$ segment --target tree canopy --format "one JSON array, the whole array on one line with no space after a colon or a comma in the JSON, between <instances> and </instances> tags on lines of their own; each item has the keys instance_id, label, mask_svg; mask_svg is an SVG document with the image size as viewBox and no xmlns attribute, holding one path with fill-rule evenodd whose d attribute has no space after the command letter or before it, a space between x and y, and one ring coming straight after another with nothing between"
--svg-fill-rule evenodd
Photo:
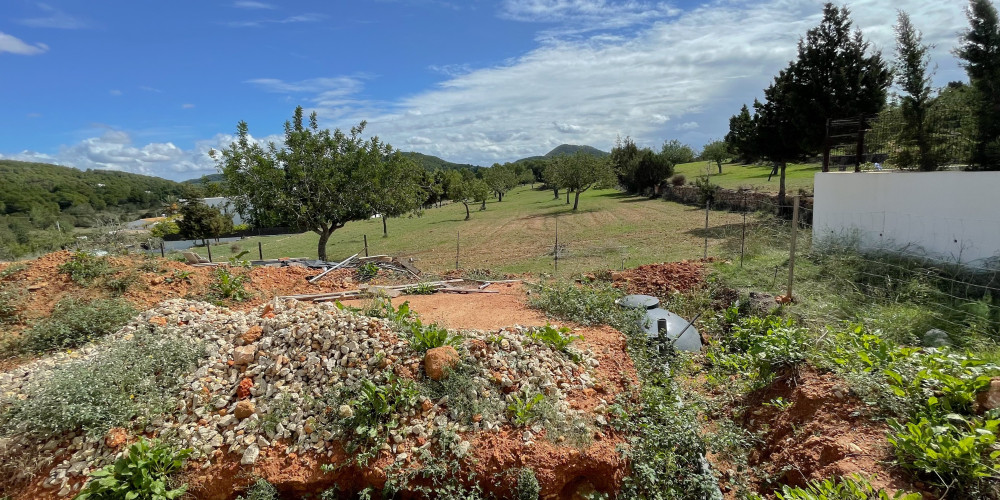
<instances>
[{"instance_id":1,"label":"tree canopy","mask_svg":"<svg viewBox=\"0 0 1000 500\"><path fill-rule=\"evenodd\" d=\"M702 152L701 157L703 160L716 163L720 175L722 172L722 162L730 158L729 148L725 141L719 140L714 140L705 145Z\"/></svg>"},{"instance_id":2,"label":"tree canopy","mask_svg":"<svg viewBox=\"0 0 1000 500\"><path fill-rule=\"evenodd\" d=\"M615 175L607 158L595 156L582 151L573 154L553 158L554 169L562 187L574 192L574 202L572 210L576 211L578 208L580 195L590 189L596 187L610 187L615 181Z\"/></svg>"},{"instance_id":3,"label":"tree canopy","mask_svg":"<svg viewBox=\"0 0 1000 500\"><path fill-rule=\"evenodd\" d=\"M975 103L974 110L977 128L972 161L978 168L991 169L1000 169L1000 20L996 9L989 0L971 0L967 14L971 26L962 36L960 45L955 54L962 59L972 87L975 92L974 99Z\"/></svg>"},{"instance_id":4,"label":"tree canopy","mask_svg":"<svg viewBox=\"0 0 1000 500\"><path fill-rule=\"evenodd\" d=\"M376 137L365 140L361 136L367 123L362 122L345 133L340 130L319 129L317 114L312 112L306 124L301 106L296 108L291 121L285 123L284 143L279 147L271 142L266 149L250 140L247 122L238 123L236 141L219 153L212 152L226 180L225 188L236 209L244 219L255 225L286 225L316 232L319 236L318 255L321 260L327 260L326 246L331 235L348 222L367 219L376 212L376 207L385 207L382 200L390 189L406 193L413 187L409 182L412 164ZM392 179L405 179L405 184L391 184Z\"/></svg>"},{"instance_id":5,"label":"tree canopy","mask_svg":"<svg viewBox=\"0 0 1000 500\"><path fill-rule=\"evenodd\" d=\"M176 223L180 234L186 239L200 239L204 242L210 238L217 238L223 234L231 232L233 228L232 218L224 215L218 208L209 206L196 199L190 200L181 207L180 212L182 218Z\"/></svg>"},{"instance_id":6,"label":"tree canopy","mask_svg":"<svg viewBox=\"0 0 1000 500\"><path fill-rule=\"evenodd\" d=\"M674 164L666 155L653 152L650 148L638 148L630 137L616 139L616 144L611 153L610 164L612 171L617 177L619 184L627 191L638 195L653 189L663 181L672 175Z\"/></svg>"}]
</instances>

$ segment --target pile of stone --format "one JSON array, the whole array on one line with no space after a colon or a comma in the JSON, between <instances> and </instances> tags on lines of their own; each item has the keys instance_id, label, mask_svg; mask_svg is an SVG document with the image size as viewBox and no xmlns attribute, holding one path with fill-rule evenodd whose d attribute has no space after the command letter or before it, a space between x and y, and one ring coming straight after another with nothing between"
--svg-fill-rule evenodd
<instances>
[{"instance_id":1,"label":"pile of stone","mask_svg":"<svg viewBox=\"0 0 1000 500\"><path fill-rule=\"evenodd\" d=\"M460 458L468 453L473 432L495 432L513 423L506 406L517 397L543 393L559 417L584 429L595 425L595 417L571 408L565 396L572 391L582 391L596 385L592 373L598 362L589 351L575 351L573 357L527 335L530 329L516 326L496 331L461 331L462 343L453 353L435 349L428 355L413 350L399 324L342 310L330 303L312 304L292 300L276 301L245 313L194 301L171 300L145 312L112 337L71 354L60 353L0 375L5 399L24 398L33 381L46 376L59 364L91 355L106 344L157 324L164 335L174 335L203 343L206 353L196 369L183 378L175 412L156 417L142 429L114 430L101 440L74 435L45 443L17 443L17 436L5 445L26 447L55 464L44 484L67 495L81 486L70 479L88 474L127 452L123 436L152 435L177 446L193 448L192 458L207 468L213 461L238 460L245 465L255 464L264 449L279 443L287 453L312 453L329 456L351 438L352 430L336 426L354 413L353 400L342 396L356 394L365 380L381 386L393 379L411 379L419 386L448 375L458 361L471 374L462 398L494 402L501 410L467 418L449 405L448 396L432 401L424 391L416 405L393 417L399 423L379 450L409 464L415 451L446 443L436 437L448 432L447 449ZM538 422L521 433L527 447L537 438L547 422Z\"/></svg>"}]
</instances>

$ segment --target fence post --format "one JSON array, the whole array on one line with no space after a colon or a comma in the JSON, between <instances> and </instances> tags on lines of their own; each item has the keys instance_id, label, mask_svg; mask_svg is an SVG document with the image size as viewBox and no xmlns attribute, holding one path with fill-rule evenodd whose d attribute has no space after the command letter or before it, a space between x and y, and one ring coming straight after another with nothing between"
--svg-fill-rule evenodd
<instances>
[{"instance_id":1,"label":"fence post","mask_svg":"<svg viewBox=\"0 0 1000 500\"><path fill-rule=\"evenodd\" d=\"M258 241L258 246L259 260L263 260L262 249L262 242Z\"/></svg>"},{"instance_id":2,"label":"fence post","mask_svg":"<svg viewBox=\"0 0 1000 500\"><path fill-rule=\"evenodd\" d=\"M160 243L161 258L165 258L165 252L164 243L162 240Z\"/></svg>"},{"instance_id":3,"label":"fence post","mask_svg":"<svg viewBox=\"0 0 1000 500\"><path fill-rule=\"evenodd\" d=\"M213 262L211 250L210 246L210 240L206 240L205 242L208 255L209 262L211 263Z\"/></svg>"},{"instance_id":4,"label":"fence post","mask_svg":"<svg viewBox=\"0 0 1000 500\"><path fill-rule=\"evenodd\" d=\"M367 234L363 235L364 241L364 251L365 257L368 257L369 256L368 249Z\"/></svg>"},{"instance_id":5,"label":"fence post","mask_svg":"<svg viewBox=\"0 0 1000 500\"><path fill-rule=\"evenodd\" d=\"M706 200L705 217L705 226L704 247L704 251L703 258L707 259L708 241L709 217L709 212L710 208L711 200Z\"/></svg>"},{"instance_id":6,"label":"fence post","mask_svg":"<svg viewBox=\"0 0 1000 500\"><path fill-rule=\"evenodd\" d=\"M745 248L746 222L748 207L746 203L746 192L744 192L743 203L743 218L741 238L741 247L740 266L742 269L744 260Z\"/></svg>"},{"instance_id":7,"label":"fence post","mask_svg":"<svg viewBox=\"0 0 1000 500\"><path fill-rule=\"evenodd\" d=\"M558 259L559 254L558 231L558 217L555 217L555 234L554 257L554 270L558 272Z\"/></svg>"},{"instance_id":8,"label":"fence post","mask_svg":"<svg viewBox=\"0 0 1000 500\"><path fill-rule=\"evenodd\" d=\"M856 149L856 157L855 172L860 172L861 170L860 166L863 162L864 156L865 132L865 120L864 115L859 115L858 120L857 140Z\"/></svg>"},{"instance_id":9,"label":"fence post","mask_svg":"<svg viewBox=\"0 0 1000 500\"><path fill-rule=\"evenodd\" d=\"M826 135L824 143L824 149L822 165L822 172L829 172L829 167L831 144L830 132L831 124L831 119L828 118L826 122Z\"/></svg>"},{"instance_id":10,"label":"fence post","mask_svg":"<svg viewBox=\"0 0 1000 500\"><path fill-rule=\"evenodd\" d=\"M460 247L460 231L457 232L456 245L456 270L460 269L459 265Z\"/></svg>"},{"instance_id":11,"label":"fence post","mask_svg":"<svg viewBox=\"0 0 1000 500\"><path fill-rule=\"evenodd\" d=\"M797 236L799 216L799 196L793 196L793 211L791 229L790 254L789 259L789 271L787 291L786 297L790 300L792 296L793 286L794 272L795 256Z\"/></svg>"}]
</instances>

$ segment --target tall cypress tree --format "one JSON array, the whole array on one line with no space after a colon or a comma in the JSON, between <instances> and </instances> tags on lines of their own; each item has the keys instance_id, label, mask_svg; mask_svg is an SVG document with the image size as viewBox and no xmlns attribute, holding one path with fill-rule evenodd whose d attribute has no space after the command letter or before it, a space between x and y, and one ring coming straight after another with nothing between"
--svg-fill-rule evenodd
<instances>
[{"instance_id":1,"label":"tall cypress tree","mask_svg":"<svg viewBox=\"0 0 1000 500\"><path fill-rule=\"evenodd\" d=\"M989 0L971 0L967 14L971 27L961 36L961 45L956 51L956 55L963 60L971 85L975 91L975 112L978 129L972 157L973 164L981 169L995 170L1000 169L1000 21L996 10Z\"/></svg>"},{"instance_id":2,"label":"tall cypress tree","mask_svg":"<svg viewBox=\"0 0 1000 500\"><path fill-rule=\"evenodd\" d=\"M748 106L744 104L739 114L732 116L729 121L729 131L724 139L729 148L730 152L738 157L742 163L746 164L757 160L758 156L756 149L755 136L756 121L751 115ZM755 109L759 104L755 100Z\"/></svg>"},{"instance_id":3,"label":"tall cypress tree","mask_svg":"<svg viewBox=\"0 0 1000 500\"><path fill-rule=\"evenodd\" d=\"M900 137L902 143L916 148L917 156L913 161L920 170L928 171L937 169L938 164L932 146L932 135L927 118L927 114L931 99L930 75L928 74L929 62L928 51L930 47L922 43L922 35L912 24L908 14L899 10L897 24L894 29L896 34L896 82L904 93L900 102L903 125Z\"/></svg>"}]
</instances>

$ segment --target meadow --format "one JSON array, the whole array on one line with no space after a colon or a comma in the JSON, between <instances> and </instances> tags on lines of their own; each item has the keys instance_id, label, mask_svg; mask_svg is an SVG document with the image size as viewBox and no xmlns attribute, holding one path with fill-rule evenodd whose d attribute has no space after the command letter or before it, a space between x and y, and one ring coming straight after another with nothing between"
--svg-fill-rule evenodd
<instances>
[{"instance_id":1,"label":"meadow","mask_svg":"<svg viewBox=\"0 0 1000 500\"><path fill-rule=\"evenodd\" d=\"M779 188L779 178L776 174L769 182L768 177L771 172L771 166L749 165L744 165L736 163L723 163L722 174L718 174L718 168L714 162L696 161L675 166L675 173L684 175L688 183L692 183L699 177L709 174L712 182L720 187L730 189L737 189L741 187L752 187L763 192L777 193ZM796 164L789 163L786 168L786 192L791 193L797 193L801 188L811 193L813 185L814 174L821 171L820 163Z\"/></svg>"}]
</instances>

